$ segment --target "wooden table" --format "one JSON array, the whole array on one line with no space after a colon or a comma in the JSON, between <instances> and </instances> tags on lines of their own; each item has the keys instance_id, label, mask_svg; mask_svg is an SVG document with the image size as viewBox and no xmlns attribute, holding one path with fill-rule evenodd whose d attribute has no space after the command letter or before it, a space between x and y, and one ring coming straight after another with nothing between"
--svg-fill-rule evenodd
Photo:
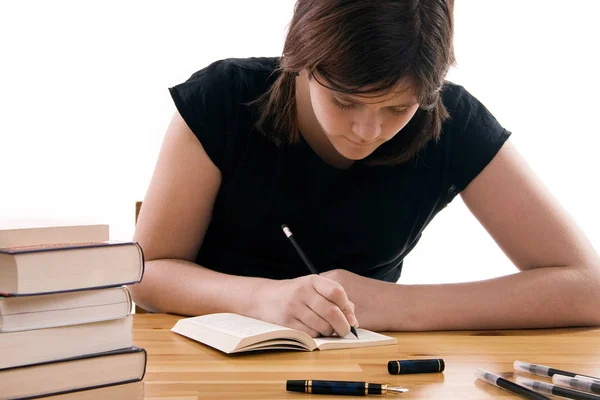
<instances>
[{"instance_id":1,"label":"wooden table","mask_svg":"<svg viewBox=\"0 0 600 400\"><path fill-rule=\"evenodd\" d=\"M384 396L390 398L419 399L423 398L456 399L515 398L509 393L474 378L475 368L483 368L512 378L512 361L520 360L589 375L600 376L600 329L586 328L544 330L480 331L410 333L385 333L398 339L398 345L357 349L305 352L248 353L228 356L218 351L171 332L170 329L180 317L160 314L134 314L133 336L135 345L146 349L148 353L147 371L144 379L146 399L190 400L195 399L347 399L352 397L312 395L285 392L286 379L316 379L364 381L402 386L411 390L405 394ZM447 364L444 373L412 375L388 375L386 362L392 359L443 358ZM527 376L533 379L550 381L541 377Z\"/></svg>"}]
</instances>

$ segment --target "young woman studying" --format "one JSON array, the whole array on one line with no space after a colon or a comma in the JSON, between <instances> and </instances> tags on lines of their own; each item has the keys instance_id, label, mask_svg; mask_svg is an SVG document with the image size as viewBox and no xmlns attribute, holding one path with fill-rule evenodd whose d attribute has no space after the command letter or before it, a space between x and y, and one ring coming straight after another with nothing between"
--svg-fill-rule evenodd
<instances>
[{"instance_id":1,"label":"young woman studying","mask_svg":"<svg viewBox=\"0 0 600 400\"><path fill-rule=\"evenodd\" d=\"M452 4L451 0L298 0L285 42L282 56L219 60L193 74L187 81L170 89L177 110L167 130L155 170L139 216L135 237L146 253L146 271L142 283L131 287L135 302L147 310L190 315L229 311L301 330L313 335L347 334L352 326L388 331L557 327L600 324L600 259L587 238L529 168L510 141L510 134L477 99L462 87L444 79L454 62ZM457 284L397 285L405 256L411 251L432 219L458 195L521 272L489 280ZM320 274L312 274L280 228L285 223ZM448 254L447 268L460 268L460 254Z\"/></svg>"}]
</instances>

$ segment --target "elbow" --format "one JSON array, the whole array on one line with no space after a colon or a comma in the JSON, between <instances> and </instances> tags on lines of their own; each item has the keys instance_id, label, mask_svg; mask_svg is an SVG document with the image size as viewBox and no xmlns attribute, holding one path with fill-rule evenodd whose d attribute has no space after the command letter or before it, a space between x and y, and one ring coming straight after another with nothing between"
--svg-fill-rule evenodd
<instances>
[{"instance_id":1,"label":"elbow","mask_svg":"<svg viewBox=\"0 0 600 400\"><path fill-rule=\"evenodd\" d=\"M593 306L586 307L586 311L584 315L582 315L583 325L588 326L592 326L596 327L600 326L600 301L596 300Z\"/></svg>"},{"instance_id":2,"label":"elbow","mask_svg":"<svg viewBox=\"0 0 600 400\"><path fill-rule=\"evenodd\" d=\"M134 304L138 307L148 312L162 313L165 312L159 303L159 296L157 295L160 291L153 282L154 280L150 272L152 268L148 268L149 263L147 261L144 275L139 283L127 286Z\"/></svg>"},{"instance_id":3,"label":"elbow","mask_svg":"<svg viewBox=\"0 0 600 400\"><path fill-rule=\"evenodd\" d=\"M600 326L600 265L589 268L586 268L580 277L580 283L575 289L581 296L579 301L582 302L578 305L574 304L575 309L580 309L582 312L581 317L583 325L590 326Z\"/></svg>"},{"instance_id":4,"label":"elbow","mask_svg":"<svg viewBox=\"0 0 600 400\"><path fill-rule=\"evenodd\" d=\"M150 294L144 284L141 282L139 283L127 286L128 289L131 295L132 301L135 306L149 312L161 312L155 308L150 300L151 298Z\"/></svg>"}]
</instances>

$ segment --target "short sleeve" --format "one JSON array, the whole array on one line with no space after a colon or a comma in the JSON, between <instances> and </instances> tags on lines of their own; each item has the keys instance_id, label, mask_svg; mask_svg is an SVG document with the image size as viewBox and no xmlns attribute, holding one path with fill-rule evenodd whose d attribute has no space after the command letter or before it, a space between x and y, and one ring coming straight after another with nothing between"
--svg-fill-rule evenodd
<instances>
[{"instance_id":1,"label":"short sleeve","mask_svg":"<svg viewBox=\"0 0 600 400\"><path fill-rule=\"evenodd\" d=\"M446 167L448 168L447 182L449 201L468 186L491 161L502 147L512 133L502 127L489 110L478 100L466 90L460 86L452 85L444 94L444 102L450 115L450 120L445 125L443 134L447 136L441 140L447 141Z\"/></svg>"},{"instance_id":2,"label":"short sleeve","mask_svg":"<svg viewBox=\"0 0 600 400\"><path fill-rule=\"evenodd\" d=\"M217 167L223 172L226 168L226 157L230 139L229 134L231 130L230 121L234 120L235 108L238 103L239 91L236 76L236 67L224 61L217 61L193 74L188 80L169 89L171 96L178 111L188 126L201 143L206 153Z\"/></svg>"}]
</instances>

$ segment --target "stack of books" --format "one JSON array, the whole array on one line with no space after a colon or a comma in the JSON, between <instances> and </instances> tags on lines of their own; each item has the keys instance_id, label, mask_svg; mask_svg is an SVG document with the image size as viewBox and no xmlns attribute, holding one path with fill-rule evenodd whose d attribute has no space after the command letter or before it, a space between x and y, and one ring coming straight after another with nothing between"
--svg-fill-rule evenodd
<instances>
[{"instance_id":1,"label":"stack of books","mask_svg":"<svg viewBox=\"0 0 600 400\"><path fill-rule=\"evenodd\" d=\"M146 351L132 344L132 300L126 285L139 282L142 278L144 266L143 254L139 244L132 242L110 242L108 225L80 225L22 229L0 230L0 399L28 399L53 395L53 399L144 399L143 378L146 366Z\"/></svg>"}]
</instances>

